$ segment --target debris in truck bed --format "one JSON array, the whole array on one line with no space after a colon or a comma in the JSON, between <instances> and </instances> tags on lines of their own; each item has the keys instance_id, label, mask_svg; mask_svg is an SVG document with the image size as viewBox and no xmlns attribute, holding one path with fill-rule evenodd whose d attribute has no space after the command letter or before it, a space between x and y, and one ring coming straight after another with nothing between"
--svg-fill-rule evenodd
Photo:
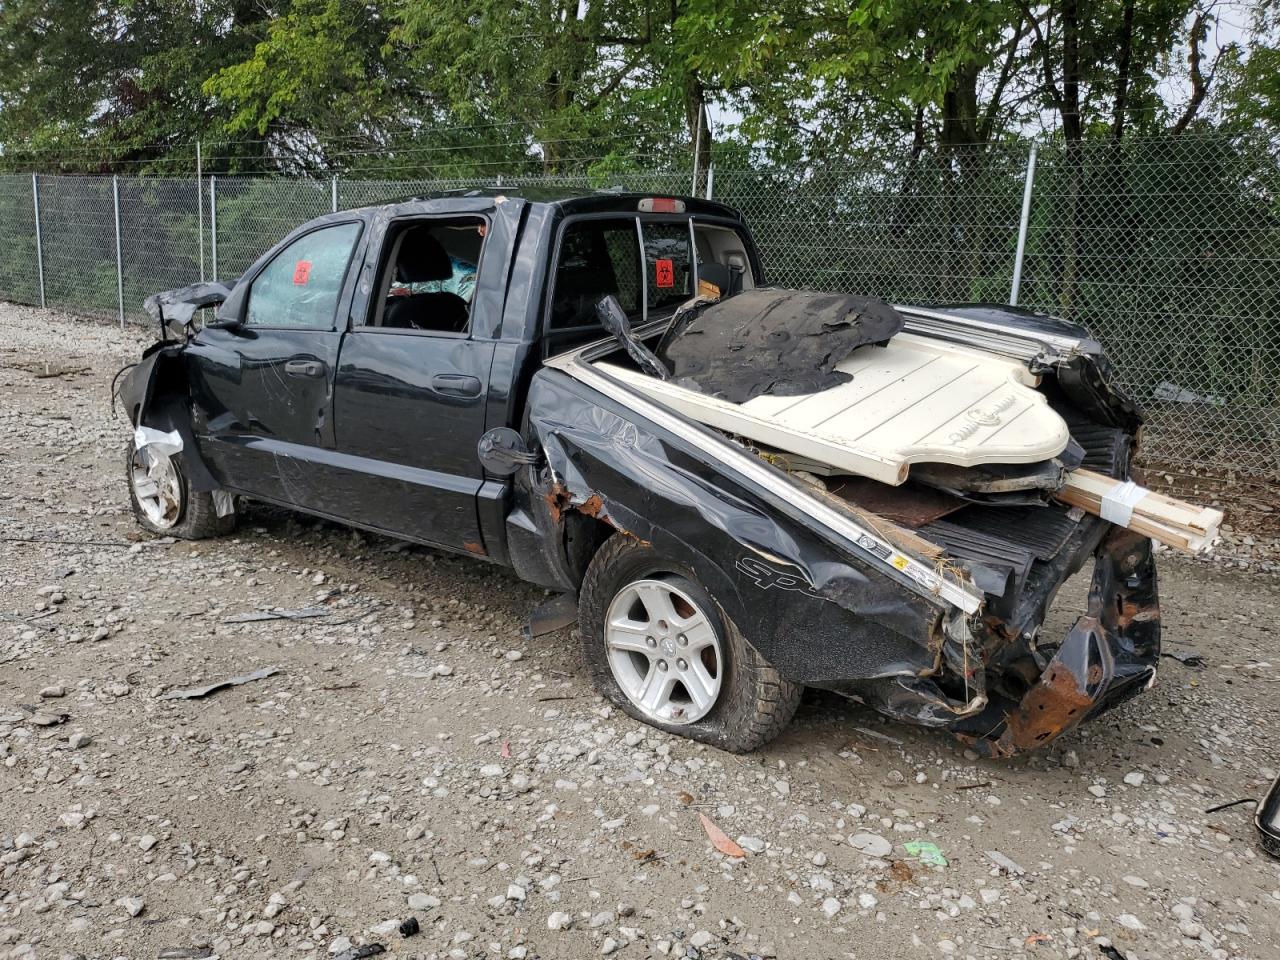
<instances>
[{"instance_id":1,"label":"debris in truck bed","mask_svg":"<svg viewBox=\"0 0 1280 960\"><path fill-rule=\"evenodd\" d=\"M886 342L903 328L903 317L884 301L846 294L759 288L683 313L663 337L657 357L667 365L673 379L709 395L740 404L760 395L791 396L819 392L852 379L849 374L837 371L836 366L860 346Z\"/></svg>"},{"instance_id":2,"label":"debris in truck bed","mask_svg":"<svg viewBox=\"0 0 1280 960\"><path fill-rule=\"evenodd\" d=\"M677 373L667 382L614 363L600 362L597 367L635 390L691 419L787 453L794 468L820 474L857 474L897 486L906 481L911 464L929 462L968 467L986 463L1035 464L1066 456L1078 463L1067 451L1072 439L1066 422L1036 387L1041 380L1023 365L1003 357L903 332L881 349L857 350L835 361L834 374L820 382L816 377L788 394L758 392L740 403L691 387ZM1032 476L1030 486L1045 485ZM749 373L736 374L745 384ZM784 364L775 351L773 362Z\"/></svg>"}]
</instances>

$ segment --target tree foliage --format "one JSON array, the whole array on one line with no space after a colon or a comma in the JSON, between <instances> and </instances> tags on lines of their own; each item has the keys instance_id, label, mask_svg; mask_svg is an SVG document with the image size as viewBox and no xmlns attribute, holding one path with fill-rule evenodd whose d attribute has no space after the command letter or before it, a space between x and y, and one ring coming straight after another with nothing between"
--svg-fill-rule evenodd
<instances>
[{"instance_id":1,"label":"tree foliage","mask_svg":"<svg viewBox=\"0 0 1280 960\"><path fill-rule=\"evenodd\" d=\"M200 0L7 0L0 8L0 154L6 164L92 170L163 171L168 160L190 167L194 141L203 140L209 168L466 176L489 172L586 172L686 164L695 149L704 170L713 153L708 104L739 123L717 133L714 153L740 164L824 165L888 149L946 153L964 165L987 145L1046 131L1073 143L1220 123L1242 127L1274 124L1280 111L1276 0L1259 5L1249 43L1214 47L1211 0L785 0Z\"/></svg>"}]
</instances>

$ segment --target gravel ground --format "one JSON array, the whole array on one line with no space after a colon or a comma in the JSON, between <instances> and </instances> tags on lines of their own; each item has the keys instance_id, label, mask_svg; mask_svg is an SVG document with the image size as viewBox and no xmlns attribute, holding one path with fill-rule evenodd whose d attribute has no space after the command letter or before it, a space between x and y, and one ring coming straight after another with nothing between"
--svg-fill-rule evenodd
<instances>
[{"instance_id":1,"label":"gravel ground","mask_svg":"<svg viewBox=\"0 0 1280 960\"><path fill-rule=\"evenodd\" d=\"M482 562L404 546L277 510L249 506L234 537L201 544L146 538L130 518L121 462L127 427L108 410L109 376L140 348L139 333L0 304L0 957L330 957L371 942L400 957L985 958L1280 957L1280 865L1256 849L1249 805L1206 815L1212 805L1261 794L1276 765L1280 580L1259 571L1163 559L1166 646L1204 654L1201 668L1166 659L1157 688L1037 755L1010 762L977 761L943 735L888 722L836 697L810 695L786 735L758 753L741 758L660 734L612 710L590 690L574 639L567 631L525 644L519 626L543 593ZM199 699L163 699L162 693L273 666L278 673ZM227 623L237 613L315 606L328 612L314 619ZM1049 628L1063 632L1084 603L1084 582L1066 586ZM734 860L712 848L699 816L710 818L748 852ZM933 841L948 863L931 866L905 849L910 841ZM405 939L395 927L413 916L422 930Z\"/></svg>"}]
</instances>

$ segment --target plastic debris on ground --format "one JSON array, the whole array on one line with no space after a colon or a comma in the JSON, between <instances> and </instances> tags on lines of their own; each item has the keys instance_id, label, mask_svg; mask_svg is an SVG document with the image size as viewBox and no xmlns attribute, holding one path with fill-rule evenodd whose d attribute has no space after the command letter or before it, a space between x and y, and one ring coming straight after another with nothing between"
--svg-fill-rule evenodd
<instances>
[{"instance_id":1,"label":"plastic debris on ground","mask_svg":"<svg viewBox=\"0 0 1280 960\"><path fill-rule=\"evenodd\" d=\"M904 848L908 854L918 859L926 865L942 867L948 866L948 861L940 849L935 843L928 841L909 841L904 844Z\"/></svg>"},{"instance_id":2,"label":"plastic debris on ground","mask_svg":"<svg viewBox=\"0 0 1280 960\"><path fill-rule=\"evenodd\" d=\"M269 677L280 673L279 669L274 667L259 669L251 673L226 679L204 686L171 690L160 696L161 700L184 699L195 699L202 698L214 692L230 687L237 686Z\"/></svg>"}]
</instances>

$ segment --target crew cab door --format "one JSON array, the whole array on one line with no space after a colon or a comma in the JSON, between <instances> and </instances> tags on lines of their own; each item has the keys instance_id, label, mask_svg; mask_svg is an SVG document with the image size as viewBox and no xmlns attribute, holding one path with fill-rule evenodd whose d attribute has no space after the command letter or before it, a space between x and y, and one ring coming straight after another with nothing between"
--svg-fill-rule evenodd
<instances>
[{"instance_id":1,"label":"crew cab door","mask_svg":"<svg viewBox=\"0 0 1280 960\"><path fill-rule=\"evenodd\" d=\"M199 332L186 352L193 405L193 426L204 460L222 484L232 490L271 501L314 509L314 491L324 486L327 451L333 450L332 387L342 334L338 318L341 304L350 302L349 267L363 227L360 220L321 224L290 241L266 262L251 268L237 321L226 327L209 326Z\"/></svg>"},{"instance_id":2,"label":"crew cab door","mask_svg":"<svg viewBox=\"0 0 1280 960\"><path fill-rule=\"evenodd\" d=\"M365 311L357 311L341 349L334 390L336 444L343 470L333 479L344 519L418 540L480 555L485 554L476 501L485 479L475 449L485 427L485 413L495 346L492 337L480 333L496 326L496 318L482 315L495 301L485 295L508 256L486 239L491 219L478 215L413 216L390 224L380 246L370 245L366 265L373 288Z\"/></svg>"}]
</instances>

